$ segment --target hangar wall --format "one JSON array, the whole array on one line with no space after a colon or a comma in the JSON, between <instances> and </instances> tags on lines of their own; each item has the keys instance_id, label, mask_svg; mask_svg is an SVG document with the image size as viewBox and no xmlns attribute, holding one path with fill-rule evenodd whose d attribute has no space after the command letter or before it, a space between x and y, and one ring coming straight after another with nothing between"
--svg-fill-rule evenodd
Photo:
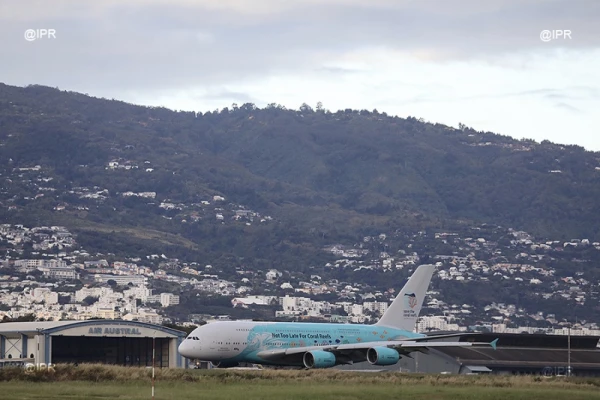
<instances>
[{"instance_id":1,"label":"hangar wall","mask_svg":"<svg viewBox=\"0 0 600 400\"><path fill-rule=\"evenodd\" d=\"M36 363L76 362L97 362L113 364L146 366L151 364L153 347L155 348L158 367L186 367L188 362L177 351L178 346L185 337L186 333L162 326L133 321L111 320L87 320L85 321L24 322L4 323L0 324L0 360L34 359ZM56 352L58 360L53 360Z\"/></svg>"}]
</instances>

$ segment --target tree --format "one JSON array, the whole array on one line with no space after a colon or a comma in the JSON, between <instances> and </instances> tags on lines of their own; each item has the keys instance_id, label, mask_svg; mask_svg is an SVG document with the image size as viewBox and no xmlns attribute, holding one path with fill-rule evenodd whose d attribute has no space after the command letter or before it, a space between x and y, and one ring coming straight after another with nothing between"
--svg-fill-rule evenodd
<instances>
[{"instance_id":1,"label":"tree","mask_svg":"<svg viewBox=\"0 0 600 400\"><path fill-rule=\"evenodd\" d=\"M312 107L305 103L304 103L300 106L299 110L302 112L308 113L309 112L313 112L313 111Z\"/></svg>"},{"instance_id":2,"label":"tree","mask_svg":"<svg viewBox=\"0 0 600 400\"><path fill-rule=\"evenodd\" d=\"M28 314L23 316L22 316L12 319L5 316L5 318L3 318L2 322L31 322L36 321L36 318L34 314Z\"/></svg>"},{"instance_id":3,"label":"tree","mask_svg":"<svg viewBox=\"0 0 600 400\"><path fill-rule=\"evenodd\" d=\"M186 332L188 334L190 334L193 330L197 328L197 326L195 325L189 326L185 326L169 323L163 323L163 326L173 329Z\"/></svg>"},{"instance_id":4,"label":"tree","mask_svg":"<svg viewBox=\"0 0 600 400\"><path fill-rule=\"evenodd\" d=\"M99 297L95 296L88 296L82 300L82 305L87 306L89 306L95 303L99 300Z\"/></svg>"}]
</instances>

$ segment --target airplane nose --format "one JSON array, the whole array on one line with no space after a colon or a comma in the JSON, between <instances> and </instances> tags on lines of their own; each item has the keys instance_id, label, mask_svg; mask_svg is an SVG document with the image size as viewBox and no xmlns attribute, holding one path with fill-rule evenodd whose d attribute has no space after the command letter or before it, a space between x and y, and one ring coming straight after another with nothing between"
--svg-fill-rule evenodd
<instances>
[{"instance_id":1,"label":"airplane nose","mask_svg":"<svg viewBox=\"0 0 600 400\"><path fill-rule=\"evenodd\" d=\"M191 358L191 347L190 343L186 340L185 340L179 345L178 350L178 351L183 357L190 358Z\"/></svg>"}]
</instances>

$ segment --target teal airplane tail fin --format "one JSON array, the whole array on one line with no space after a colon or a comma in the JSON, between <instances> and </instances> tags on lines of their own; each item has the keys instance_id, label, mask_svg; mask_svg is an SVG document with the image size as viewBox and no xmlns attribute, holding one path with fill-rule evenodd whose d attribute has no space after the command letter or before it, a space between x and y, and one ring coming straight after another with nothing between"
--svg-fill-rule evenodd
<instances>
[{"instance_id":1,"label":"teal airplane tail fin","mask_svg":"<svg viewBox=\"0 0 600 400\"><path fill-rule=\"evenodd\" d=\"M491 342L490 343L491 346L495 351L497 347L497 343L499 339L497 338Z\"/></svg>"}]
</instances>

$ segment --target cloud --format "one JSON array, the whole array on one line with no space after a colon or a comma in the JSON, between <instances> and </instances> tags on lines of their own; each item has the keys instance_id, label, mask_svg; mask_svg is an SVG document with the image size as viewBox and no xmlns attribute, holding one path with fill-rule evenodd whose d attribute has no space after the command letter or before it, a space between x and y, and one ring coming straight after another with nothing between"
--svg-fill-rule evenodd
<instances>
[{"instance_id":1,"label":"cloud","mask_svg":"<svg viewBox=\"0 0 600 400\"><path fill-rule=\"evenodd\" d=\"M581 113L581 110L573 106L563 102L561 102L555 104L555 107L567 110L568 111L576 113Z\"/></svg>"},{"instance_id":2,"label":"cloud","mask_svg":"<svg viewBox=\"0 0 600 400\"><path fill-rule=\"evenodd\" d=\"M440 62L457 59L487 59L493 62L503 54L534 50L543 52L559 48L584 49L599 44L598 3L594 1L486 1L464 0L459 8L440 0L421 2L401 0L256 0L252 1L240 0L148 0L85 2L72 0L40 1L25 0L17 2L3 2L0 9L0 34L5 38L2 48L5 58L13 61L0 66L0 73L7 81L23 84L34 77L38 82L75 88L84 83L99 88L163 88L195 84L224 83L288 71L301 71L327 65L363 49L382 48L426 62ZM52 42L40 40L30 44L23 40L23 31L30 28L55 28L58 38ZM539 40L540 29L569 29L573 30L573 39L545 43Z\"/></svg>"},{"instance_id":3,"label":"cloud","mask_svg":"<svg viewBox=\"0 0 600 400\"><path fill-rule=\"evenodd\" d=\"M548 109L572 107L583 111L595 109L590 103L599 101L600 78L591 65L600 63L600 2L593 0L461 0L460 5L444 0L132 0L81 1L77 0L24 0L0 3L0 50L2 54L0 77L5 83L21 85L36 83L112 98L184 109L211 109L239 102L300 104L304 101L322 100L327 107L377 108L381 111L418 113L431 121L445 122L457 118L468 123L465 113L485 113L473 107L479 103L508 109L529 100L538 102L537 113L527 118L547 118ZM56 28L56 39L23 40L25 29ZM540 40L540 30L571 29L571 39ZM499 110L479 119L494 123L503 113ZM499 124L506 132L515 128Z\"/></svg>"}]
</instances>

